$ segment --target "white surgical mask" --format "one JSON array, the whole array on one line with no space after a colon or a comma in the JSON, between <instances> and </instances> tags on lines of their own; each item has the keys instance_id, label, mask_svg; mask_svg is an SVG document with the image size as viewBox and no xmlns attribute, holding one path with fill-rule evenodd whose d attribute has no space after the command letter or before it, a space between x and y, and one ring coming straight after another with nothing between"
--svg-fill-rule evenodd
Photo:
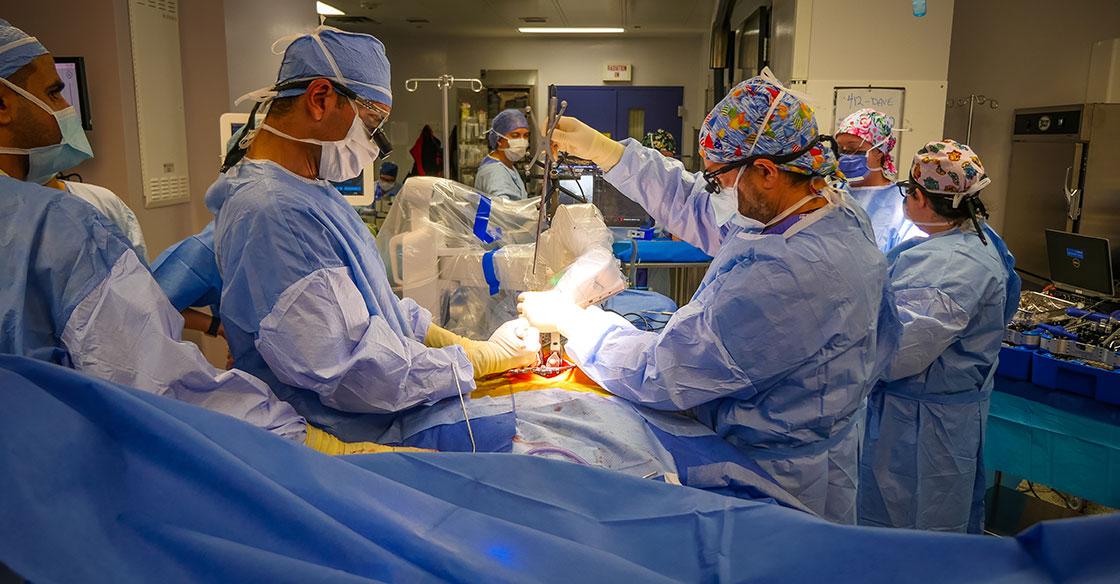
<instances>
[{"instance_id":1,"label":"white surgical mask","mask_svg":"<svg viewBox=\"0 0 1120 584\"><path fill-rule=\"evenodd\" d=\"M738 184L746 167L740 167L732 186L722 186L718 193L710 195L710 199L715 220L718 226L723 226L729 223L748 229L764 227L762 222L741 215L738 211Z\"/></svg>"},{"instance_id":2,"label":"white surgical mask","mask_svg":"<svg viewBox=\"0 0 1120 584\"><path fill-rule=\"evenodd\" d=\"M370 134L360 117L355 106L350 102L355 114L351 127L343 140L333 141L325 141L308 138L296 138L280 131L265 123L260 124L261 129L290 140L320 145L321 151L319 169L319 177L332 182L343 182L359 176L364 168L376 160L380 152L378 147L370 138Z\"/></svg>"},{"instance_id":3,"label":"white surgical mask","mask_svg":"<svg viewBox=\"0 0 1120 584\"><path fill-rule=\"evenodd\" d=\"M506 158L512 162L516 162L524 158L528 151L529 146L529 142L527 138L507 138L509 146L503 150Z\"/></svg>"},{"instance_id":4,"label":"white surgical mask","mask_svg":"<svg viewBox=\"0 0 1120 584\"><path fill-rule=\"evenodd\" d=\"M379 185L383 191L387 191L391 189L395 186L395 182L380 180Z\"/></svg>"}]
</instances>

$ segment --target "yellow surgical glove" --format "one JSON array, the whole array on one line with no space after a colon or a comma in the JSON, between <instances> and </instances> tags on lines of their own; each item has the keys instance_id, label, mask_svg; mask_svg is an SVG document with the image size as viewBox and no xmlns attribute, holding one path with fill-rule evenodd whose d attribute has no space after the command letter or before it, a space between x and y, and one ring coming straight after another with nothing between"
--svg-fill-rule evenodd
<instances>
[{"instance_id":1,"label":"yellow surgical glove","mask_svg":"<svg viewBox=\"0 0 1120 584\"><path fill-rule=\"evenodd\" d=\"M476 379L511 369L533 365L537 361L540 348L539 339L539 332L522 319L516 319L505 323L486 341L476 341L458 335L436 325L430 325L424 341L428 347L439 348L455 345L462 346L472 366Z\"/></svg>"},{"instance_id":2,"label":"yellow surgical glove","mask_svg":"<svg viewBox=\"0 0 1120 584\"><path fill-rule=\"evenodd\" d=\"M325 454L334 455L366 454L392 452L434 452L431 450L409 447L397 447L378 444L371 442L356 442L350 443L342 441L336 437L309 424L306 427L306 434L305 445L312 449Z\"/></svg>"},{"instance_id":3,"label":"yellow surgical glove","mask_svg":"<svg viewBox=\"0 0 1120 584\"><path fill-rule=\"evenodd\" d=\"M573 117L563 116L559 121L552 135L553 145L559 149L580 158L594 162L603 172L607 172L616 165L623 155L625 148L622 144L611 139L600 132Z\"/></svg>"}]
</instances>

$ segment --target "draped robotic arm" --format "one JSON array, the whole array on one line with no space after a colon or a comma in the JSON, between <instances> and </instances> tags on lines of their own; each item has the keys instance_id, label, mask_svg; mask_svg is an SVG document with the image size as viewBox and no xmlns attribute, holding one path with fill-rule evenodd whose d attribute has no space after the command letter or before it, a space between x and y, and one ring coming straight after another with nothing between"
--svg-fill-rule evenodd
<instances>
[{"instance_id":1,"label":"draped robotic arm","mask_svg":"<svg viewBox=\"0 0 1120 584\"><path fill-rule=\"evenodd\" d=\"M624 289L626 284L618 263L610 251L613 238L598 209L591 205L562 205L556 211L549 226L535 243L540 197L526 201L493 200L469 187L449 180L432 177L413 177L406 181L376 239L395 291L431 312L434 323L469 338L486 338L502 323L517 316L516 301L519 292L555 290L582 306L595 304ZM559 354L559 335L554 333L552 342L545 343L543 364L551 353Z\"/></svg>"}]
</instances>

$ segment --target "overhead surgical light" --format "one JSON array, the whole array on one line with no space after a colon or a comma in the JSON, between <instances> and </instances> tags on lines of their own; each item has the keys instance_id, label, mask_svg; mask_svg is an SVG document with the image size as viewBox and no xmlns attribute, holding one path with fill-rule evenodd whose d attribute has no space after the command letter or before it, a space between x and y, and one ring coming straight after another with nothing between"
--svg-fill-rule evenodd
<instances>
[{"instance_id":1,"label":"overhead surgical light","mask_svg":"<svg viewBox=\"0 0 1120 584\"><path fill-rule=\"evenodd\" d=\"M344 16L345 12L333 6L317 0L316 4L317 14L324 16Z\"/></svg>"},{"instance_id":2,"label":"overhead surgical light","mask_svg":"<svg viewBox=\"0 0 1120 584\"><path fill-rule=\"evenodd\" d=\"M617 34L626 32L624 28L608 27L519 27L518 31L522 33L553 34Z\"/></svg>"}]
</instances>

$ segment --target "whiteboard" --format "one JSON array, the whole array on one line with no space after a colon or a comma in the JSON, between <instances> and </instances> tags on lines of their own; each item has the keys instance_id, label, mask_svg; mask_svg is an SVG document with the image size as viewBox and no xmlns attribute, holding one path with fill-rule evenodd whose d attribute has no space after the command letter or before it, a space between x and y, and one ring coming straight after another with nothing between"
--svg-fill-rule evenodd
<instances>
[{"instance_id":1,"label":"whiteboard","mask_svg":"<svg viewBox=\"0 0 1120 584\"><path fill-rule=\"evenodd\" d=\"M903 115L904 109L905 89L896 87L880 87L865 86L861 87L838 87L834 88L833 113L833 130L837 129L845 117L860 109L869 108L891 116L895 119L894 133L897 143L891 154L897 166L900 159L899 154L901 149L902 135L897 130L906 127Z\"/></svg>"}]
</instances>

